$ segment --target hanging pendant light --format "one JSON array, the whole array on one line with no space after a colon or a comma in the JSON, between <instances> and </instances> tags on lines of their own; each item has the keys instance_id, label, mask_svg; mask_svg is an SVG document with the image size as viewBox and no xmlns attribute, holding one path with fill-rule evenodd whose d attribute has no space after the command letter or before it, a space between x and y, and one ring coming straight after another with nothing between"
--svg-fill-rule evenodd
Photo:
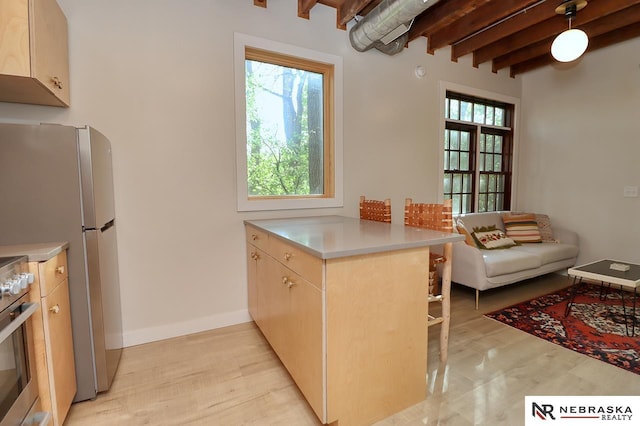
<instances>
[{"instance_id":1,"label":"hanging pendant light","mask_svg":"<svg viewBox=\"0 0 640 426\"><path fill-rule=\"evenodd\" d=\"M569 29L558 35L553 42L551 48L551 53L554 58L561 62L570 62L575 60L581 56L586 50L588 46L588 37L584 31L577 29L571 29L572 18L576 16L577 11L587 6L587 0L565 0L561 5L556 8L556 13L561 14L568 18L569 22Z\"/></svg>"}]
</instances>

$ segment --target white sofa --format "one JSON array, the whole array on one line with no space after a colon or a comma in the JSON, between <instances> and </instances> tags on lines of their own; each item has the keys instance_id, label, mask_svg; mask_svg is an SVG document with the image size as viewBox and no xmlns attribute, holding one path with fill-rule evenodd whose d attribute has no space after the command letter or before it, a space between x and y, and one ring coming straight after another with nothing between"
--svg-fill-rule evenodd
<instances>
[{"instance_id":1,"label":"white sofa","mask_svg":"<svg viewBox=\"0 0 640 426\"><path fill-rule=\"evenodd\" d=\"M453 243L452 281L476 289L476 309L478 309L480 291L503 286L545 274L566 269L575 265L578 253L578 237L576 233L559 227L549 228L548 216L536 215L546 219L546 224L540 223L543 234L547 233L547 238L543 238L543 242L535 243L521 243L513 247L489 250L477 248L463 241ZM455 222L463 233L465 229L472 234L474 228L494 226L506 233L501 214L510 212L487 212L485 213L470 213L456 217Z\"/></svg>"}]
</instances>

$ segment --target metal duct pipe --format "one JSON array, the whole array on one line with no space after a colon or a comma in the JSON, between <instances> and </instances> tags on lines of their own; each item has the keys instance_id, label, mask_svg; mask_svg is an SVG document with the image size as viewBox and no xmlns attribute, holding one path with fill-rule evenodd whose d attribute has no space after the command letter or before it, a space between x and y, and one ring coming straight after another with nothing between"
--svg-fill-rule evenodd
<instances>
[{"instance_id":1,"label":"metal duct pipe","mask_svg":"<svg viewBox=\"0 0 640 426\"><path fill-rule=\"evenodd\" d=\"M402 25L406 25L407 31L411 20L440 0L384 0L357 23L350 31L349 36L352 47L361 52L368 50L373 47L385 53L392 55L401 51L408 39L406 32L402 35L388 43L384 43L380 40Z\"/></svg>"},{"instance_id":2,"label":"metal duct pipe","mask_svg":"<svg viewBox=\"0 0 640 426\"><path fill-rule=\"evenodd\" d=\"M386 54L391 56L401 52L404 48L408 41L408 33L405 33L393 40L387 44L385 44L381 41L377 41L371 46Z\"/></svg>"}]
</instances>

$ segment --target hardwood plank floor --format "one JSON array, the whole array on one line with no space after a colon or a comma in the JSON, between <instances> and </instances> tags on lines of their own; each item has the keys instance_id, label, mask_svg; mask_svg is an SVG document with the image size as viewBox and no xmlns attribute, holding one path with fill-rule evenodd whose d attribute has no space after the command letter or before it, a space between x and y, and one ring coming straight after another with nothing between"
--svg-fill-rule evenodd
<instances>
[{"instance_id":1,"label":"hardwood plank floor","mask_svg":"<svg viewBox=\"0 0 640 426\"><path fill-rule=\"evenodd\" d=\"M637 395L640 390L640 376L576 353L486 318L481 314L568 286L567 277L552 274L542 278L482 293L478 312L474 308L475 291L461 286L452 288L452 312L448 364L443 366L438 363L439 326L430 328L427 394L425 401L381 421L376 425L440 425L463 426L472 425L511 426L524 424L524 396L529 395ZM124 349L120 366L111 389L94 400L73 404L65 426L88 425L316 425L320 423L253 322L224 328Z\"/></svg>"}]
</instances>

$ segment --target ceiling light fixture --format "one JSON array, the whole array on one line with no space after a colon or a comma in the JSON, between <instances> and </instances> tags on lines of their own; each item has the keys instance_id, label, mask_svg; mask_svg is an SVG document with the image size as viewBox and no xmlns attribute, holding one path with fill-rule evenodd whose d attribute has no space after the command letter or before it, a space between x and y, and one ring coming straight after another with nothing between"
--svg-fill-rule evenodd
<instances>
[{"instance_id":1,"label":"ceiling light fixture","mask_svg":"<svg viewBox=\"0 0 640 426\"><path fill-rule=\"evenodd\" d=\"M555 9L555 13L564 15L569 21L569 29L564 31L555 38L551 47L551 53L554 58L561 62L570 62L575 60L581 56L587 49L589 40L587 35L584 31L577 29L571 29L572 18L576 16L577 11L583 9L587 4L587 0L564 0L562 4Z\"/></svg>"}]
</instances>

